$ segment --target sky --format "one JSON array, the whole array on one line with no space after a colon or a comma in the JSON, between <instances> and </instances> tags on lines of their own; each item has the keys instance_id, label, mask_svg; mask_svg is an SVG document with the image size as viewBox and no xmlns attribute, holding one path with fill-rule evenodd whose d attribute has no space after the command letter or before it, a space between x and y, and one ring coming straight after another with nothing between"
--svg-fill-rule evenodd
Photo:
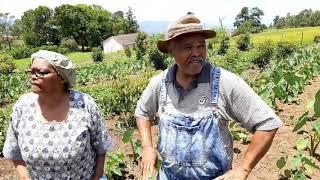
<instances>
[{"instance_id":1,"label":"sky","mask_svg":"<svg viewBox=\"0 0 320 180\"><path fill-rule=\"evenodd\" d=\"M285 16L289 12L292 14L298 14L301 10L306 9L320 10L320 0L219 0L221 1L213 0L156 0L158 1L150 0L0 0L0 12L4 13L7 12L19 19L24 11L38 7L40 5L44 5L53 8L62 4L95 4L100 5L110 12L115 12L120 10L126 12L130 6L134 14L139 22L146 21L172 21L184 15L189 11L194 13L202 22L210 24L219 25L219 18L223 19L223 25L227 27L232 25L236 16L244 6L251 8L256 6L263 11L265 15L262 18L262 23L269 25L276 15Z\"/></svg>"}]
</instances>

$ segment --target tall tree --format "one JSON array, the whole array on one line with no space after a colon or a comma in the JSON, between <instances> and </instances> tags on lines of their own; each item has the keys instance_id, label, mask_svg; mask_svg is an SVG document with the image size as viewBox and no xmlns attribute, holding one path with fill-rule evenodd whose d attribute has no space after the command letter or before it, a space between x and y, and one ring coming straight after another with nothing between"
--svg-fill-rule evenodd
<instances>
[{"instance_id":1,"label":"tall tree","mask_svg":"<svg viewBox=\"0 0 320 180\"><path fill-rule=\"evenodd\" d=\"M12 27L14 20L14 16L9 16L10 13L0 13L0 35L3 37L3 41L5 41L9 48L9 50L11 50L11 46L12 38L8 37L11 35L12 35Z\"/></svg>"},{"instance_id":2,"label":"tall tree","mask_svg":"<svg viewBox=\"0 0 320 180\"><path fill-rule=\"evenodd\" d=\"M94 5L87 5L81 4L73 6L68 4L66 4L55 8L54 23L59 29L63 37L72 37L78 44L82 46L82 50L84 51L84 47L87 46L93 47L96 46L100 46L102 41L103 40L111 36L112 36L112 30L111 13L104 9L100 6Z\"/></svg>"},{"instance_id":3,"label":"tall tree","mask_svg":"<svg viewBox=\"0 0 320 180\"><path fill-rule=\"evenodd\" d=\"M58 45L60 42L61 38L57 30L57 27L52 24L53 12L53 10L45 6L40 6L33 10L29 10L25 12L24 13L21 19L22 28L23 30L22 34L26 44L30 45L35 47L43 45L52 45L50 44Z\"/></svg>"},{"instance_id":4,"label":"tall tree","mask_svg":"<svg viewBox=\"0 0 320 180\"><path fill-rule=\"evenodd\" d=\"M248 33L246 32L256 33L262 31L264 27L266 26L261 24L261 18L264 14L262 10L261 10L257 7L251 8L250 11L248 7L243 7L240 12L236 17L235 19L234 26L237 27L237 32L240 33Z\"/></svg>"},{"instance_id":5,"label":"tall tree","mask_svg":"<svg viewBox=\"0 0 320 180\"><path fill-rule=\"evenodd\" d=\"M134 33L138 31L139 26L136 19L135 18L134 13L133 15L132 10L130 6L127 12L126 11L126 15L125 19L127 24L127 27L125 33Z\"/></svg>"}]
</instances>

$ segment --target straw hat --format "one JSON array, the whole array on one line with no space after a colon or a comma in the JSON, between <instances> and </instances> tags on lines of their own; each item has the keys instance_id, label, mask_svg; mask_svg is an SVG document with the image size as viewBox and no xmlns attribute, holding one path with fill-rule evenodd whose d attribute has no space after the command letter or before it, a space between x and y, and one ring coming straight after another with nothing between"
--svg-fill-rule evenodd
<instances>
[{"instance_id":1,"label":"straw hat","mask_svg":"<svg viewBox=\"0 0 320 180\"><path fill-rule=\"evenodd\" d=\"M215 37L216 36L216 32L212 30L204 30L200 20L192 14L187 14L171 24L168 29L165 39L159 40L157 44L158 50L164 53L168 53L169 52L168 47L170 40L171 40L181 35L186 34L194 33L203 35L206 39Z\"/></svg>"}]
</instances>

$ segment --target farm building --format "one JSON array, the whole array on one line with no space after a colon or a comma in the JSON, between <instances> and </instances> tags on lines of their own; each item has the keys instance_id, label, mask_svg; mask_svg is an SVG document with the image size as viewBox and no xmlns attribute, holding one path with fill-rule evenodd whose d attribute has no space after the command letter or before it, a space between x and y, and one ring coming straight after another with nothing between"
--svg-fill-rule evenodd
<instances>
[{"instance_id":1,"label":"farm building","mask_svg":"<svg viewBox=\"0 0 320 180\"><path fill-rule=\"evenodd\" d=\"M110 37L102 42L104 53L108 53L117 51L121 50L125 50L127 48L132 47L134 43L137 36L137 33L133 33L131 34L126 34L114 36Z\"/></svg>"}]
</instances>

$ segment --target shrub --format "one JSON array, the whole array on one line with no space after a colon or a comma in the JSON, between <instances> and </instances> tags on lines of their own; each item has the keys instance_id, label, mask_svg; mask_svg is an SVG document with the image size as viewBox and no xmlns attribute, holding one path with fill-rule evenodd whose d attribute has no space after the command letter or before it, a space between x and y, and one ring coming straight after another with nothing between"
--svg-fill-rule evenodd
<instances>
[{"instance_id":1,"label":"shrub","mask_svg":"<svg viewBox=\"0 0 320 180\"><path fill-rule=\"evenodd\" d=\"M11 55L4 53L6 54L0 54L0 74L6 74L11 73L15 68L14 59Z\"/></svg>"},{"instance_id":2,"label":"shrub","mask_svg":"<svg viewBox=\"0 0 320 180\"><path fill-rule=\"evenodd\" d=\"M146 54L147 44L148 44L146 39L147 37L147 35L145 33L141 32L139 32L135 40L134 46L133 50L134 49L136 53L136 56L137 60L143 60L144 55Z\"/></svg>"},{"instance_id":3,"label":"shrub","mask_svg":"<svg viewBox=\"0 0 320 180\"><path fill-rule=\"evenodd\" d=\"M168 66L169 65L165 63L167 62L166 60L168 57L169 56L165 54L160 52L155 48L151 48L148 53L149 58L153 64L154 68L157 70L161 69L162 70L166 69Z\"/></svg>"},{"instance_id":4,"label":"shrub","mask_svg":"<svg viewBox=\"0 0 320 180\"><path fill-rule=\"evenodd\" d=\"M5 110L0 110L0 158L3 154L2 153L5 140L6 136L6 134L8 127L9 118L11 109L12 109L12 105Z\"/></svg>"},{"instance_id":5,"label":"shrub","mask_svg":"<svg viewBox=\"0 0 320 180\"><path fill-rule=\"evenodd\" d=\"M102 49L100 48L92 48L92 60L95 62L102 62L104 58L104 53Z\"/></svg>"},{"instance_id":6,"label":"shrub","mask_svg":"<svg viewBox=\"0 0 320 180\"><path fill-rule=\"evenodd\" d=\"M240 51L247 51L249 50L250 42L250 35L248 34L243 34L241 35L240 35L239 39L236 41L237 47Z\"/></svg>"},{"instance_id":7,"label":"shrub","mask_svg":"<svg viewBox=\"0 0 320 180\"><path fill-rule=\"evenodd\" d=\"M129 58L131 57L132 53L131 54L131 49L130 48L126 48L125 51L126 56Z\"/></svg>"},{"instance_id":8,"label":"shrub","mask_svg":"<svg viewBox=\"0 0 320 180\"><path fill-rule=\"evenodd\" d=\"M225 54L227 51L229 47L229 38L228 36L224 36L221 41L220 44L219 51L218 49L218 54L222 55L220 54Z\"/></svg>"},{"instance_id":9,"label":"shrub","mask_svg":"<svg viewBox=\"0 0 320 180\"><path fill-rule=\"evenodd\" d=\"M9 54L12 55L13 58L16 59L20 59L30 57L33 52L34 51L30 48L26 46L20 46L13 48L10 52L9 50Z\"/></svg>"},{"instance_id":10,"label":"shrub","mask_svg":"<svg viewBox=\"0 0 320 180\"><path fill-rule=\"evenodd\" d=\"M316 43L320 43L320 35L316 35L315 37L314 35L314 39L313 42Z\"/></svg>"},{"instance_id":11,"label":"shrub","mask_svg":"<svg viewBox=\"0 0 320 180\"><path fill-rule=\"evenodd\" d=\"M274 52L274 50L273 45L271 41L265 41L264 43L260 45L255 49L254 54L253 63L257 65L260 68L264 68L268 63L269 65L270 59L271 59Z\"/></svg>"},{"instance_id":12,"label":"shrub","mask_svg":"<svg viewBox=\"0 0 320 180\"><path fill-rule=\"evenodd\" d=\"M278 42L276 48L276 53L275 51L276 58L281 58L283 59L290 56L292 54L297 50L297 46L294 44L289 42L281 41L282 42Z\"/></svg>"},{"instance_id":13,"label":"shrub","mask_svg":"<svg viewBox=\"0 0 320 180\"><path fill-rule=\"evenodd\" d=\"M72 53L72 51L77 51L77 45L76 41L72 38L65 38L63 39L62 40L60 46L60 47L69 49Z\"/></svg>"}]
</instances>

